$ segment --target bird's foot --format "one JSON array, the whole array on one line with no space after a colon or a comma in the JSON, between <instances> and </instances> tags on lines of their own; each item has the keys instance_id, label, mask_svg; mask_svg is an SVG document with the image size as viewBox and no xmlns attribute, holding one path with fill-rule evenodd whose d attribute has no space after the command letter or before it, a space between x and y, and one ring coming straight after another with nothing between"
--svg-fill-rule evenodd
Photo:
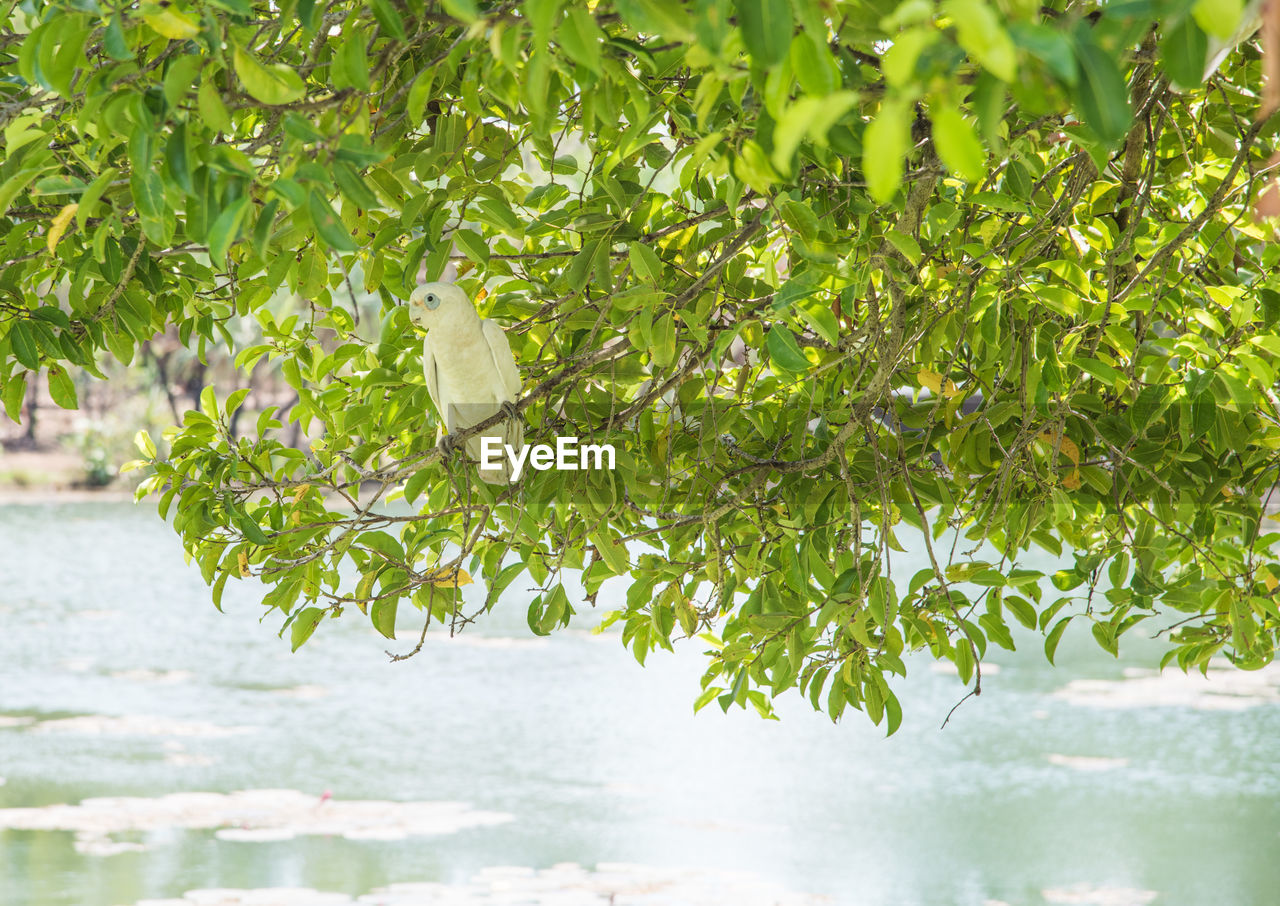
<instances>
[{"instance_id":1,"label":"bird's foot","mask_svg":"<svg viewBox=\"0 0 1280 906\"><path fill-rule=\"evenodd\" d=\"M499 407L500 411L509 419L514 420L518 418L519 412L515 402L509 401L503 401Z\"/></svg>"},{"instance_id":2,"label":"bird's foot","mask_svg":"<svg viewBox=\"0 0 1280 906\"><path fill-rule=\"evenodd\" d=\"M437 445L444 459L450 459L456 451L457 445L454 435L447 433L440 437Z\"/></svg>"}]
</instances>

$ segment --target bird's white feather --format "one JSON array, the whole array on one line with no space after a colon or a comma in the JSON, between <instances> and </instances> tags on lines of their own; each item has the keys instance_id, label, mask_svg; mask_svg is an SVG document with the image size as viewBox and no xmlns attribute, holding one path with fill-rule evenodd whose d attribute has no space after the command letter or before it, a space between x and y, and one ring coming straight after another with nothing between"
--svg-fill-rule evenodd
<instances>
[{"instance_id":1,"label":"bird's white feather","mask_svg":"<svg viewBox=\"0 0 1280 906\"><path fill-rule=\"evenodd\" d=\"M503 330L496 322L487 319L481 321L483 334L491 352L494 365L501 381L503 389L507 396L507 401L513 401L519 396L522 386L521 378L508 341Z\"/></svg>"},{"instance_id":2,"label":"bird's white feather","mask_svg":"<svg viewBox=\"0 0 1280 906\"><path fill-rule=\"evenodd\" d=\"M453 434L485 421L500 411L501 404L517 401L521 388L520 374L504 332L496 322L481 319L464 293L452 284L434 283L418 287L410 298L410 317L413 322L429 329L423 347L423 364L428 393L440 414L444 431ZM483 439L489 436L518 451L523 443L523 425L506 418L482 434L469 438L465 445L468 456L477 462L481 461ZM511 466L504 454L500 468L479 468L479 476L487 483L504 484L510 480Z\"/></svg>"},{"instance_id":3,"label":"bird's white feather","mask_svg":"<svg viewBox=\"0 0 1280 906\"><path fill-rule=\"evenodd\" d=\"M443 421L446 416L440 402L438 371L429 335L423 342L423 369L428 396L437 407Z\"/></svg>"}]
</instances>

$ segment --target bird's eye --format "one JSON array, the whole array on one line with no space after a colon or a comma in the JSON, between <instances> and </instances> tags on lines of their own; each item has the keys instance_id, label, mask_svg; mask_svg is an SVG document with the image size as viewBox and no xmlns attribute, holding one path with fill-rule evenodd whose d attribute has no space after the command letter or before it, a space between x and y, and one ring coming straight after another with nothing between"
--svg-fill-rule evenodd
<instances>
[{"instance_id":1,"label":"bird's eye","mask_svg":"<svg viewBox=\"0 0 1280 906\"><path fill-rule=\"evenodd\" d=\"M428 308L433 310L437 307L439 302L438 298L433 295L435 294L428 294L426 297L426 303Z\"/></svg>"}]
</instances>

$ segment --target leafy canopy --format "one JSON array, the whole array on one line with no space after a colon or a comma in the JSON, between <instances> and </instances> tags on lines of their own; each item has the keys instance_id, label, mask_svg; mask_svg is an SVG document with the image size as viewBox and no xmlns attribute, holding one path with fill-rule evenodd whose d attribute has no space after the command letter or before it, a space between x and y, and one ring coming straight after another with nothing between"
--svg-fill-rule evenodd
<instances>
[{"instance_id":1,"label":"leafy canopy","mask_svg":"<svg viewBox=\"0 0 1280 906\"><path fill-rule=\"evenodd\" d=\"M1257 114L1261 55L1251 38L1210 66L1241 21L1239 0L1139 0L1116 4L907 0L597 0L368 0L179 0L170 3L8 2L0 42L0 396L15 419L28 382L43 372L57 403L75 407L74 369L95 373L102 354L128 363L142 343L170 325L203 355L233 354L242 386L219 400L212 389L157 446L142 434L143 493L154 493L219 601L227 581L259 580L298 647L328 618L367 619L391 637L398 607L457 629L470 620L457 586L475 580L491 605L504 588L535 586L527 620L537 634L563 626L609 576L626 576L626 607L611 616L637 659L686 635L710 649L698 704L751 705L768 714L770 697L796 686L835 719L850 705L895 729L902 715L886 676L904 673L903 654L925 648L981 690L980 662L990 643L1012 649L1016 624L1043 633L1049 658L1069 625L1085 625L1107 651L1143 620L1170 627L1167 662L1203 667L1218 652L1249 669L1272 659L1279 625L1275 539L1260 502L1277 478L1278 246L1249 213L1277 123ZM568 435L617 448L616 471L530 472L513 488L483 486L464 462L443 463L403 299L453 262L483 315L504 324L526 382L520 405L530 443ZM265 407L248 433L231 431L253 370L278 370L298 396L290 407ZM889 575L887 557L904 525L924 530L931 566L912 576ZM1073 555L1074 565L1048 578L1018 561L1032 546ZM381 299L378 324L352 316L359 290ZM582 568L585 602L561 582ZM293 424L304 432L303 450L284 443ZM288 293L306 301L291 315L278 302ZM934 546L952 528L966 544Z\"/></svg>"}]
</instances>

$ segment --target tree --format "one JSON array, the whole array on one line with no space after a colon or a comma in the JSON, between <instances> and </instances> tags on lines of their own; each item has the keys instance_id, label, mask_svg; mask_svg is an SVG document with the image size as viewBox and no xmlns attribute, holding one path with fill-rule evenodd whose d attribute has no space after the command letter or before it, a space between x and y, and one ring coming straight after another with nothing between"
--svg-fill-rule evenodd
<instances>
[{"instance_id":1,"label":"tree","mask_svg":"<svg viewBox=\"0 0 1280 906\"><path fill-rule=\"evenodd\" d=\"M1013 646L1013 622L1044 633L1049 659L1069 624L1084 624L1107 651L1141 621L1171 622L1166 662L1201 668L1218 652L1245 669L1269 663L1276 645L1280 572L1262 502L1277 477L1280 286L1273 229L1251 217L1278 119L1258 114L1263 55L1251 37L1212 68L1243 16L1238 0L1166 0L1121 4L786 0L600 0L596 3L361 0L194 0L169 3L31 2L5 5L0 186L0 379L11 416L31 374L43 370L60 405L76 405L67 369L95 370L99 353L128 362L140 344L171 324L190 346L233 348L242 375L274 361L300 399L288 412L311 448L287 447L273 407L235 437L228 428L247 390L217 397L212 386L159 445L141 434L145 481L219 599L228 580L260 580L297 648L329 617L368 619L387 636L406 603L454 630L483 615L462 611L457 586L480 581L490 604L519 577L536 586L527 617L537 634L563 626L609 576L627 577L626 607L611 616L636 657L695 635L711 647L698 705L749 703L768 715L771 697L796 686L835 719L850 705L895 729L902 714L885 675L904 674L903 653L921 649L953 661L977 693L987 645ZM442 463L404 303L421 272L434 280L452 261L484 315L504 323L527 383L519 405L532 443L564 435L616 446L616 470L531 472L510 489L479 484L460 459ZM901 525L923 529L932 566L909 578L886 575ZM1046 578L1017 559L1032 547L1074 551L1074 566ZM357 325L350 310L357 286L382 298L381 322ZM932 544L951 527L999 552L993 559ZM283 289L306 299L304 314L277 320L265 303ZM265 339L239 348L228 325L254 318ZM586 600L571 600L561 577L582 568Z\"/></svg>"}]
</instances>

